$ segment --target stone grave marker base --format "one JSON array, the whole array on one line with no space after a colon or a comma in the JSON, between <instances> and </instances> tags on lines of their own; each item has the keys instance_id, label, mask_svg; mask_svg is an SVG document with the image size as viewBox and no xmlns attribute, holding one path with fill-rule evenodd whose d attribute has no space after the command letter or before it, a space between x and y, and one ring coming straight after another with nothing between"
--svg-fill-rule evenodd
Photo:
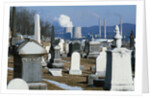
<instances>
[{"instance_id":1,"label":"stone grave marker base","mask_svg":"<svg viewBox=\"0 0 150 98\"><path fill-rule=\"evenodd\" d=\"M51 68L53 69L49 69L49 73L53 76L62 76L62 69Z\"/></svg>"},{"instance_id":2,"label":"stone grave marker base","mask_svg":"<svg viewBox=\"0 0 150 98\"><path fill-rule=\"evenodd\" d=\"M103 71L99 71L95 73L97 74L96 75L100 76L101 77L105 77L105 73L107 72Z\"/></svg>"},{"instance_id":3,"label":"stone grave marker base","mask_svg":"<svg viewBox=\"0 0 150 98\"><path fill-rule=\"evenodd\" d=\"M32 90L47 90L47 84L45 83L39 82L37 83L28 83L29 89Z\"/></svg>"},{"instance_id":4,"label":"stone grave marker base","mask_svg":"<svg viewBox=\"0 0 150 98\"><path fill-rule=\"evenodd\" d=\"M91 75L88 75L86 80L87 80L88 85L93 85L95 83L93 81L96 79L98 79L98 76L94 74L89 74Z\"/></svg>"},{"instance_id":5,"label":"stone grave marker base","mask_svg":"<svg viewBox=\"0 0 150 98\"><path fill-rule=\"evenodd\" d=\"M69 70L69 74L74 75L82 75L82 71L80 70Z\"/></svg>"}]
</instances>

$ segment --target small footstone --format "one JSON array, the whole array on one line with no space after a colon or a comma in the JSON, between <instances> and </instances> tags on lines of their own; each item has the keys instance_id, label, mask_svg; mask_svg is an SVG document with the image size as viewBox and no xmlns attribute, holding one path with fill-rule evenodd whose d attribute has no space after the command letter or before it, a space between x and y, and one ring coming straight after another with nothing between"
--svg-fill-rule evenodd
<instances>
[{"instance_id":1,"label":"small footstone","mask_svg":"<svg viewBox=\"0 0 150 98\"><path fill-rule=\"evenodd\" d=\"M96 79L98 79L98 76L94 74L89 74L91 75L87 76L87 82L89 86L91 86L95 83L93 81Z\"/></svg>"},{"instance_id":2,"label":"small footstone","mask_svg":"<svg viewBox=\"0 0 150 98\"><path fill-rule=\"evenodd\" d=\"M11 80L8 85L8 89L18 89L19 90L20 89L25 90L29 90L28 84L26 83L27 82L22 79L17 78L12 80Z\"/></svg>"},{"instance_id":3,"label":"small footstone","mask_svg":"<svg viewBox=\"0 0 150 98\"><path fill-rule=\"evenodd\" d=\"M62 76L62 69L51 68L53 69L49 69L50 74L53 76Z\"/></svg>"}]
</instances>

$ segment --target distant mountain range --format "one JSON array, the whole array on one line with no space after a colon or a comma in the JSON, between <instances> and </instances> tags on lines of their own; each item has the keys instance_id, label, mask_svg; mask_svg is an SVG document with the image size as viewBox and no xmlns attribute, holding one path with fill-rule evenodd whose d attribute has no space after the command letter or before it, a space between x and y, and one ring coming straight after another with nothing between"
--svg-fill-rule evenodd
<instances>
[{"instance_id":1,"label":"distant mountain range","mask_svg":"<svg viewBox=\"0 0 150 98\"><path fill-rule=\"evenodd\" d=\"M98 35L99 33L99 26L97 25L89 27L82 27L82 36L86 36L85 37L88 35ZM123 24L122 25L123 31L123 35L127 35L126 36L127 41L130 35L132 29L135 37L136 33L135 35L136 29L136 25L134 24L125 23ZM56 37L62 37L63 39L65 31L63 27L61 27L58 25L55 26L55 31ZM107 34L107 38L113 38L115 34L114 30L115 32L115 25L113 26L107 26L106 29ZM101 27L102 39L104 35L104 26L101 26ZM118 26L120 27L120 23Z\"/></svg>"}]
</instances>

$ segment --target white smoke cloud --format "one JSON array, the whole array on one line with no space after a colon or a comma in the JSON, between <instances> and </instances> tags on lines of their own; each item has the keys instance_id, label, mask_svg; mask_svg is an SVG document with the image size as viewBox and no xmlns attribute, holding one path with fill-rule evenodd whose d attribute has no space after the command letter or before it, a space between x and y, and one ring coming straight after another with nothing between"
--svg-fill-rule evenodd
<instances>
[{"instance_id":1,"label":"white smoke cloud","mask_svg":"<svg viewBox=\"0 0 150 98\"><path fill-rule=\"evenodd\" d=\"M73 27L73 24L69 16L62 14L57 18L54 19L56 20L57 19L58 23L59 21L60 26L65 27Z\"/></svg>"}]
</instances>

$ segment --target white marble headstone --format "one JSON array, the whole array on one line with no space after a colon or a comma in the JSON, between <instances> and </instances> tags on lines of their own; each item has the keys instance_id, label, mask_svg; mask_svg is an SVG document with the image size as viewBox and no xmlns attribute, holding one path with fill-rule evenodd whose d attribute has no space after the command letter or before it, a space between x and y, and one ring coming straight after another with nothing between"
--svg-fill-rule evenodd
<instances>
[{"instance_id":1,"label":"white marble headstone","mask_svg":"<svg viewBox=\"0 0 150 98\"><path fill-rule=\"evenodd\" d=\"M60 47L60 54L63 54L64 52L64 39L60 39L59 45Z\"/></svg>"},{"instance_id":2,"label":"white marble headstone","mask_svg":"<svg viewBox=\"0 0 150 98\"><path fill-rule=\"evenodd\" d=\"M73 52L71 58L71 64L69 72L69 74L76 75L81 75L82 73L82 71L80 69L80 54L77 52Z\"/></svg>"},{"instance_id":3,"label":"white marble headstone","mask_svg":"<svg viewBox=\"0 0 150 98\"><path fill-rule=\"evenodd\" d=\"M29 90L29 87L27 83L25 83L27 82L22 79L17 78L12 80L9 82L9 83L7 88L10 89L18 89L19 90L20 89L25 90Z\"/></svg>"},{"instance_id":4,"label":"white marble headstone","mask_svg":"<svg viewBox=\"0 0 150 98\"><path fill-rule=\"evenodd\" d=\"M120 35L119 28L120 27L116 26L116 34L115 36L116 48L115 48L112 50L107 51L107 64L106 73L104 89L107 89L115 91L130 91L134 90L134 84L132 75L131 62L131 53L132 51L125 48L123 48L121 47L122 43L122 36Z\"/></svg>"},{"instance_id":5,"label":"white marble headstone","mask_svg":"<svg viewBox=\"0 0 150 98\"><path fill-rule=\"evenodd\" d=\"M106 60L107 60L106 56L106 52L107 48L105 47L103 47L102 50L103 51L99 53L101 54L97 57L96 62L96 75L101 76L105 76L106 70Z\"/></svg>"}]
</instances>

